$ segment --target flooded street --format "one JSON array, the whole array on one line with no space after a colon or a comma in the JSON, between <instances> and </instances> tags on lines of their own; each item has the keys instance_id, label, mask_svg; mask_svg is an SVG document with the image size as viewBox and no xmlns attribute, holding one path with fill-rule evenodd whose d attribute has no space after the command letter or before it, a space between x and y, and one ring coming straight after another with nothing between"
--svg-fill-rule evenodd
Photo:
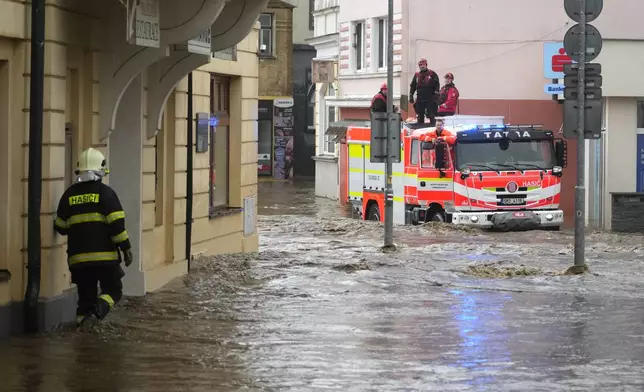
<instances>
[{"instance_id":1,"label":"flooded street","mask_svg":"<svg viewBox=\"0 0 644 392\"><path fill-rule=\"evenodd\" d=\"M587 261L593 273L583 276L567 276L563 273L573 260L571 232L491 233L433 225L394 228L398 252L389 254L381 252L383 227L376 222L361 222L334 201L313 198L313 184L261 183L260 188L260 254L230 255L195 261L193 273L142 299L125 299L103 324L90 333L62 332L35 338L18 338L0 344L0 391L310 391L642 391L644 387L644 262L644 237L590 232L587 238Z\"/></svg>"}]
</instances>

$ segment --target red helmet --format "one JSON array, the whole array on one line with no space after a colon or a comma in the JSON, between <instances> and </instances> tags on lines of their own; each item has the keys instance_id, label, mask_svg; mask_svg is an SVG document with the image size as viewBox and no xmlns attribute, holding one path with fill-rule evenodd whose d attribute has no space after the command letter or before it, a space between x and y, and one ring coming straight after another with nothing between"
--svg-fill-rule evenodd
<instances>
[{"instance_id":1,"label":"red helmet","mask_svg":"<svg viewBox=\"0 0 644 392\"><path fill-rule=\"evenodd\" d=\"M387 84L388 83L383 83L380 88L381 90L386 91L388 89Z\"/></svg>"},{"instance_id":2,"label":"red helmet","mask_svg":"<svg viewBox=\"0 0 644 392\"><path fill-rule=\"evenodd\" d=\"M425 58L421 58L418 63L419 66L427 66L427 60Z\"/></svg>"}]
</instances>

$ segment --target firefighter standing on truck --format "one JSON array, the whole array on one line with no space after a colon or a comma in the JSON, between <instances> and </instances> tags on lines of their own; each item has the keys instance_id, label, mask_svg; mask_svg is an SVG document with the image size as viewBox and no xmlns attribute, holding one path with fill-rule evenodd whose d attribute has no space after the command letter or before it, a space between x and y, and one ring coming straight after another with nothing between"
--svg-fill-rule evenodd
<instances>
[{"instance_id":1,"label":"firefighter standing on truck","mask_svg":"<svg viewBox=\"0 0 644 392\"><path fill-rule=\"evenodd\" d=\"M434 124L436 115L438 110L437 103L440 86L440 81L438 75L432 70L428 69L427 64L427 60L423 58L418 62L419 70L414 76L411 82L410 87L409 102L413 104L417 117L417 123L424 123L426 114L430 119L430 125ZM414 100L414 95L417 91L417 98Z\"/></svg>"},{"instance_id":2,"label":"firefighter standing on truck","mask_svg":"<svg viewBox=\"0 0 644 392\"><path fill-rule=\"evenodd\" d=\"M456 113L458 106L459 92L454 83L454 77L452 73L447 73L444 77L444 85L441 89L439 95L439 101L440 105L438 109L438 115L443 117L452 116Z\"/></svg>"},{"instance_id":3,"label":"firefighter standing on truck","mask_svg":"<svg viewBox=\"0 0 644 392\"><path fill-rule=\"evenodd\" d=\"M380 90L372 99L370 107L371 112L378 112L387 113L387 100L388 88L387 83L382 83ZM394 112L397 112L398 108L394 105Z\"/></svg>"},{"instance_id":4,"label":"firefighter standing on truck","mask_svg":"<svg viewBox=\"0 0 644 392\"><path fill-rule=\"evenodd\" d=\"M77 325L92 325L106 316L111 309L122 297L122 278L125 274L120 265L122 260L121 251L127 267L133 260L130 241L125 226L125 214L118 198L113 189L102 183L102 179L108 172L103 154L95 149L89 148L80 155L77 165L77 181L65 191L59 203L54 228L59 234L68 236L68 262L72 280L78 287ZM101 295L97 291L97 283L100 283Z\"/></svg>"}]
</instances>

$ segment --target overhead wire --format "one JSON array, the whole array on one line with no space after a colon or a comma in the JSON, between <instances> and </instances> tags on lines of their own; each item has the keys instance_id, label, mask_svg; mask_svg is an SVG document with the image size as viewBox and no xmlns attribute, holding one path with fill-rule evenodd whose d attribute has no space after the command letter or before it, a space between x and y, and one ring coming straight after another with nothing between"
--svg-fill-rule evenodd
<instances>
[{"instance_id":1,"label":"overhead wire","mask_svg":"<svg viewBox=\"0 0 644 392\"><path fill-rule=\"evenodd\" d=\"M567 22L558 28L543 35L537 39L525 40L503 41L448 41L424 39L415 39L415 46L420 42L466 45L520 45L520 46L486 57L480 59L454 66L442 67L450 70L462 68L492 60L506 55L522 49L532 44L537 43L548 42L551 41L545 38L568 27L569 22Z\"/></svg>"}]
</instances>

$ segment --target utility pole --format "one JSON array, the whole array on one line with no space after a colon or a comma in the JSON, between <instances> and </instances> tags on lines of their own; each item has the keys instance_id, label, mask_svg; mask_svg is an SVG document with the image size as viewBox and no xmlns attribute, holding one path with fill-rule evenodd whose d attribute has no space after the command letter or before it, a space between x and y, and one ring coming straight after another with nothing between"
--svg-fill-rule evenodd
<instances>
[{"instance_id":1,"label":"utility pole","mask_svg":"<svg viewBox=\"0 0 644 392\"><path fill-rule=\"evenodd\" d=\"M394 145L393 141L399 139L393 136L393 132L400 133L400 129L394 129L393 125L398 123L394 121L394 107L393 68L394 64L393 49L393 32L394 4L394 0L388 0L388 32L387 36L388 40L387 61L387 131L386 154L385 175L386 179L385 198L385 214L384 218L385 222L384 245L385 250L394 248L393 237L393 191L392 180L393 162L392 155L394 147L400 150L400 145Z\"/></svg>"},{"instance_id":2,"label":"utility pole","mask_svg":"<svg viewBox=\"0 0 644 392\"><path fill-rule=\"evenodd\" d=\"M586 205L585 184L585 158L586 152L585 139L602 139L602 87L601 63L589 63L597 58L602 48L603 40L599 31L592 25L588 24L596 19L600 15L603 8L603 0L564 0L564 7L568 16L577 23L569 29L564 38L564 50L576 62L564 65L564 137L577 139L577 180L575 190L575 220L574 265L569 269L568 273L578 274L586 272L588 268L585 262L585 209Z\"/></svg>"},{"instance_id":3,"label":"utility pole","mask_svg":"<svg viewBox=\"0 0 644 392\"><path fill-rule=\"evenodd\" d=\"M577 183L575 189L575 227L574 266L582 269L585 265L585 158L585 114L586 108L585 83L586 61L586 47L587 7L586 0L580 0L580 19L579 24L580 28L579 43L581 49L579 55L578 82L578 100L577 104L578 108L577 135Z\"/></svg>"}]
</instances>

